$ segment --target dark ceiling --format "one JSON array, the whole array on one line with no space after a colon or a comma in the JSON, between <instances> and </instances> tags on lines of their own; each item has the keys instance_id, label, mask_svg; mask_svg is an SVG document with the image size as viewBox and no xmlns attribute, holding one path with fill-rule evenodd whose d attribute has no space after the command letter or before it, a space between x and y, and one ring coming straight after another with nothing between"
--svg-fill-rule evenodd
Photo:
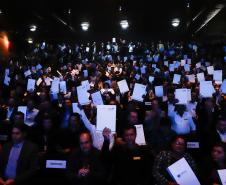
<instances>
[{"instance_id":1,"label":"dark ceiling","mask_svg":"<svg viewBox=\"0 0 226 185\"><path fill-rule=\"evenodd\" d=\"M6 4L2 4L0 8L3 12L0 16L0 30L5 30L12 34L20 35L22 38L31 36L40 39L59 39L63 40L87 38L90 39L104 39L116 36L135 37L140 39L143 37L152 39L157 37L166 38L172 37L176 35L178 37L185 36L186 21L194 17L204 7L211 6L215 0L141 0L137 1L131 0L77 0L71 1L67 0L61 1L28 1L30 2L21 1L15 2L8 0ZM128 19L130 26L129 30L125 31L122 31L119 26L119 20L124 18ZM91 25L89 30L87 33L83 33L80 28L80 23L84 20L89 21ZM180 18L182 23L179 28L174 29L171 27L170 20L175 17ZM29 28L30 24L35 24L39 27L36 33L30 33ZM64 25L60 20L65 22L69 25ZM187 3L190 3L190 8L187 8ZM122 11L118 11L120 6L122 7ZM70 8L70 15L68 12Z\"/></svg>"}]
</instances>

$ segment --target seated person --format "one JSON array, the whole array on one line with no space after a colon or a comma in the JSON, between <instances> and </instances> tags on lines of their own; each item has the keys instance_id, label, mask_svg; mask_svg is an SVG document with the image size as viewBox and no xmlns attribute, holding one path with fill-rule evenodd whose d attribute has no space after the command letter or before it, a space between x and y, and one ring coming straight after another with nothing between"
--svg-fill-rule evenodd
<instances>
[{"instance_id":1,"label":"seated person","mask_svg":"<svg viewBox=\"0 0 226 185\"><path fill-rule=\"evenodd\" d=\"M103 132L105 140L102 152L106 165L110 161L112 161L113 170L112 171L112 179L110 180L112 185L147 185L151 184L150 174L152 162L152 156L151 151L148 147L144 146L140 146L135 142L136 136L136 126L130 125L124 129L124 144L115 145L110 153L109 148L109 132Z\"/></svg>"},{"instance_id":2,"label":"seated person","mask_svg":"<svg viewBox=\"0 0 226 185\"><path fill-rule=\"evenodd\" d=\"M37 148L34 144L30 142L25 139L26 133L26 126L23 124L19 123L15 125L14 125L12 129L12 142L9 143L4 145L3 149L0 156L0 184L3 185L14 185L12 184L21 185L25 185L29 184L31 179L35 174L38 168L38 155L37 157L38 152Z\"/></svg>"},{"instance_id":3,"label":"seated person","mask_svg":"<svg viewBox=\"0 0 226 185\"><path fill-rule=\"evenodd\" d=\"M87 132L84 132L80 134L79 139L80 148L73 153L72 154L69 158L68 162L67 163L67 171L66 175L68 179L72 184L81 185L86 185L101 184L103 183L104 175L104 171L102 163L100 159L100 153L97 149L93 147L91 135Z\"/></svg>"},{"instance_id":4,"label":"seated person","mask_svg":"<svg viewBox=\"0 0 226 185\"><path fill-rule=\"evenodd\" d=\"M195 173L196 171L196 166L195 162L191 156L185 151L186 143L185 139L181 136L175 136L170 143L172 145L171 146L170 150L160 152L155 159L152 172L154 178L157 184L158 185L177 185L177 184L167 172L167 170L166 169L175 162L179 160L184 157L189 164Z\"/></svg>"},{"instance_id":5,"label":"seated person","mask_svg":"<svg viewBox=\"0 0 226 185\"><path fill-rule=\"evenodd\" d=\"M226 169L226 149L224 144L222 143L216 143L218 144L214 144L213 148L212 146L211 156L210 160L204 162L203 166L205 166L205 168L203 168L204 172L203 179L205 184L208 185L218 185L222 184L220 182L219 176L217 170Z\"/></svg>"}]
</instances>

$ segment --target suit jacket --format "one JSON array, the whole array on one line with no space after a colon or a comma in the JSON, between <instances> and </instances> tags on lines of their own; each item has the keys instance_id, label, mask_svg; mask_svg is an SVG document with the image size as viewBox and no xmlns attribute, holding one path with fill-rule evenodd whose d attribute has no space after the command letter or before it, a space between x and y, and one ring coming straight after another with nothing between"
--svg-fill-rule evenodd
<instances>
[{"instance_id":1,"label":"suit jacket","mask_svg":"<svg viewBox=\"0 0 226 185\"><path fill-rule=\"evenodd\" d=\"M38 151L36 145L28 141L24 141L24 143L21 150L17 164L16 174L15 183L16 185L23 184L23 185L28 184L29 180L34 176L38 168ZM4 172L6 168L11 149L13 145L13 143L11 142L6 144L5 144L2 151L0 155L0 177L5 178L4 176Z\"/></svg>"},{"instance_id":2,"label":"suit jacket","mask_svg":"<svg viewBox=\"0 0 226 185\"><path fill-rule=\"evenodd\" d=\"M99 185L103 184L104 180L104 171L102 163L100 157L100 153L96 148L92 148L89 154L87 155L84 154L80 149L74 152L69 158L67 165L67 175L66 173L67 179L71 182L69 183L80 185L90 185L99 184ZM79 179L77 175L79 170L80 169L85 166L89 166L90 172L88 176L86 177L80 178Z\"/></svg>"}]
</instances>

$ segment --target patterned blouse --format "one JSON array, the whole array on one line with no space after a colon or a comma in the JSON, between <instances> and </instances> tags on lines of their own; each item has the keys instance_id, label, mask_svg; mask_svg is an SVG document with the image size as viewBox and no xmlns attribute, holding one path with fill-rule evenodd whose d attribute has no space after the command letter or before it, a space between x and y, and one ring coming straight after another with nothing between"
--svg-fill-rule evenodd
<instances>
[{"instance_id":1,"label":"patterned blouse","mask_svg":"<svg viewBox=\"0 0 226 185\"><path fill-rule=\"evenodd\" d=\"M162 151L156 156L153 167L152 173L157 185L168 185L169 183L174 181L167 171L167 167L168 167L172 164L178 160L178 159L175 158L172 151ZM196 166L195 162L191 156L190 154L186 153L185 152L181 158L182 158L183 156L196 174Z\"/></svg>"}]
</instances>

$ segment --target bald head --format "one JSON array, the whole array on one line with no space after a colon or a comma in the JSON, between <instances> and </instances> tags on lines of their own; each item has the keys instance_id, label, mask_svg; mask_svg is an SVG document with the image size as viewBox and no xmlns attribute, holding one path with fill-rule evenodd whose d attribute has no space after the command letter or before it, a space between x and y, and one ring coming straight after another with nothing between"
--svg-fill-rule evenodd
<instances>
[{"instance_id":1,"label":"bald head","mask_svg":"<svg viewBox=\"0 0 226 185\"><path fill-rule=\"evenodd\" d=\"M80 144L80 148L82 152L87 153L91 150L92 146L92 139L90 134L86 132L82 133L81 132L79 139Z\"/></svg>"}]
</instances>

